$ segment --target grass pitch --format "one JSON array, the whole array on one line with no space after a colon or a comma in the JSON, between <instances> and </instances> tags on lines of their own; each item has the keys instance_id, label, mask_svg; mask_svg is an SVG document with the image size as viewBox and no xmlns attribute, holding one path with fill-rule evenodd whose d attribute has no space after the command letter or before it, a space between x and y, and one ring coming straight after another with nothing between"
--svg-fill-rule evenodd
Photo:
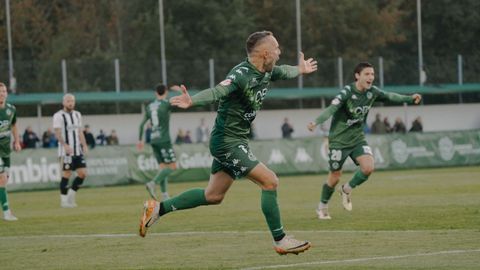
<instances>
[{"instance_id":1,"label":"grass pitch","mask_svg":"<svg viewBox=\"0 0 480 270\"><path fill-rule=\"evenodd\" d=\"M145 240L136 235L143 202L148 196L142 185L88 189L81 189L77 197L78 209L60 209L58 191L22 192L10 193L10 203L14 212L20 220L16 222L0 221L0 269L381 269L480 269L480 167L375 172L366 183L355 190L352 197L353 212L342 210L340 197L335 193L329 206L332 220L322 222L316 218L315 210L326 175L280 177L279 201L284 225L288 233L312 242L313 247L305 253L298 255L279 256L273 251L270 235L260 209L260 190L249 181L239 181L234 184L222 204L177 212L167 215L151 228ZM170 194L176 194L190 187L203 187L206 183L170 183ZM351 178L351 174L344 174L342 183Z\"/></svg>"}]
</instances>

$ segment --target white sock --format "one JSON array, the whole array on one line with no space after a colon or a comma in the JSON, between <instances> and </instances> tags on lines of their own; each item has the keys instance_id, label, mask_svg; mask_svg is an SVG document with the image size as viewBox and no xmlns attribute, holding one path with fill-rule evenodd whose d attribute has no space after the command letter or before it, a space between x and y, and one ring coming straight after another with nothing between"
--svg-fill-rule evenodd
<instances>
[{"instance_id":1,"label":"white sock","mask_svg":"<svg viewBox=\"0 0 480 270\"><path fill-rule=\"evenodd\" d=\"M350 194L352 191L352 187L348 184L350 183L347 183L343 185L342 188L345 193Z\"/></svg>"},{"instance_id":2,"label":"white sock","mask_svg":"<svg viewBox=\"0 0 480 270\"><path fill-rule=\"evenodd\" d=\"M319 210L320 209L328 208L328 204L321 202L320 202L318 206Z\"/></svg>"}]
</instances>

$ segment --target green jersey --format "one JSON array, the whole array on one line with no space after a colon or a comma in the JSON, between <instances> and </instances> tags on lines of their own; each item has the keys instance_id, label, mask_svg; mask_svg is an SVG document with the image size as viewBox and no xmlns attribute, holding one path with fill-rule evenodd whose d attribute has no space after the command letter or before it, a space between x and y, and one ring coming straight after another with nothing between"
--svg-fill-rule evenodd
<instances>
[{"instance_id":1,"label":"green jersey","mask_svg":"<svg viewBox=\"0 0 480 270\"><path fill-rule=\"evenodd\" d=\"M219 100L219 105L215 122L211 136L211 147L218 148L226 147L235 143L248 143L251 125L262 105L271 81L293 78L299 75L297 66L275 66L272 71L263 73L257 70L247 59L243 62L233 68L228 74L225 80L214 88L205 90L192 97L193 106Z\"/></svg>"},{"instance_id":2,"label":"green jersey","mask_svg":"<svg viewBox=\"0 0 480 270\"><path fill-rule=\"evenodd\" d=\"M11 143L11 131L12 125L15 125L16 121L16 108L12 105L6 102L4 108L0 108L0 157L8 157L11 152L10 141Z\"/></svg>"},{"instance_id":3,"label":"green jersey","mask_svg":"<svg viewBox=\"0 0 480 270\"><path fill-rule=\"evenodd\" d=\"M171 106L167 99L158 99L148 104L145 108L145 112L144 117L141 123L139 131L139 140L142 140L144 124L148 121L150 121L152 127L151 138L151 144L171 143L170 137L169 126Z\"/></svg>"},{"instance_id":4,"label":"green jersey","mask_svg":"<svg viewBox=\"0 0 480 270\"><path fill-rule=\"evenodd\" d=\"M346 148L354 146L366 140L365 139L363 128L369 111L375 101L386 101L414 103L412 96L406 96L393 93L387 93L375 86L362 92L357 89L354 82L344 87L336 97L332 100L331 104L316 120L316 124L321 124L333 115L329 136L329 142L330 148Z\"/></svg>"}]
</instances>

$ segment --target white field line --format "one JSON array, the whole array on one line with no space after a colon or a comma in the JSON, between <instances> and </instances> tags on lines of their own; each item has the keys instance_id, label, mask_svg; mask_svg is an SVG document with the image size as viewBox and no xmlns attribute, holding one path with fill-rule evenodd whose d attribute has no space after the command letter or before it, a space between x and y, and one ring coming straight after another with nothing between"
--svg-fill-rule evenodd
<instances>
[{"instance_id":1,"label":"white field line","mask_svg":"<svg viewBox=\"0 0 480 270\"><path fill-rule=\"evenodd\" d=\"M290 264L274 265L262 266L258 266L246 268L241 268L241 270L257 270L268 269L289 268L293 267L295 268L309 266L321 265L334 264L353 263L373 261L386 260L393 260L406 258L419 257L434 256L443 255L456 254L473 253L480 252L480 249L474 249L470 250L450 250L434 252L424 253L419 253L399 255L388 256L368 257L352 259L337 260L317 261L308 262L302 263Z\"/></svg>"},{"instance_id":2,"label":"white field line","mask_svg":"<svg viewBox=\"0 0 480 270\"><path fill-rule=\"evenodd\" d=\"M28 235L6 236L0 236L0 240L29 239L56 238L121 238L138 237L138 234L56 234L52 235ZM348 234L359 233L423 233L448 232L478 232L474 230L290 230L289 233L344 233ZM156 233L148 233L148 237L157 236L161 237L170 236L215 235L230 234L242 235L255 234L269 234L269 231L192 231L188 232L178 232Z\"/></svg>"}]
</instances>

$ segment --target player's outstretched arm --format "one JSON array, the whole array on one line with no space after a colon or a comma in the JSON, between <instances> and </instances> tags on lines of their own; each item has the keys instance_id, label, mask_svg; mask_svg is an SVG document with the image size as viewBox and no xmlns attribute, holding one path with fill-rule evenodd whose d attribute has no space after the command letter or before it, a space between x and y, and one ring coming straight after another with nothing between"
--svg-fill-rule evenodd
<instances>
[{"instance_id":1,"label":"player's outstretched arm","mask_svg":"<svg viewBox=\"0 0 480 270\"><path fill-rule=\"evenodd\" d=\"M180 86L182 94L178 96L172 97L170 100L170 104L174 106L176 106L180 108L186 109L192 106L192 100L185 86L183 85Z\"/></svg>"},{"instance_id":2,"label":"player's outstretched arm","mask_svg":"<svg viewBox=\"0 0 480 270\"><path fill-rule=\"evenodd\" d=\"M310 58L306 60L305 59L303 52L300 52L299 55L299 59L298 64L299 74L308 74L313 72L317 70L317 61L312 58Z\"/></svg>"}]
</instances>

